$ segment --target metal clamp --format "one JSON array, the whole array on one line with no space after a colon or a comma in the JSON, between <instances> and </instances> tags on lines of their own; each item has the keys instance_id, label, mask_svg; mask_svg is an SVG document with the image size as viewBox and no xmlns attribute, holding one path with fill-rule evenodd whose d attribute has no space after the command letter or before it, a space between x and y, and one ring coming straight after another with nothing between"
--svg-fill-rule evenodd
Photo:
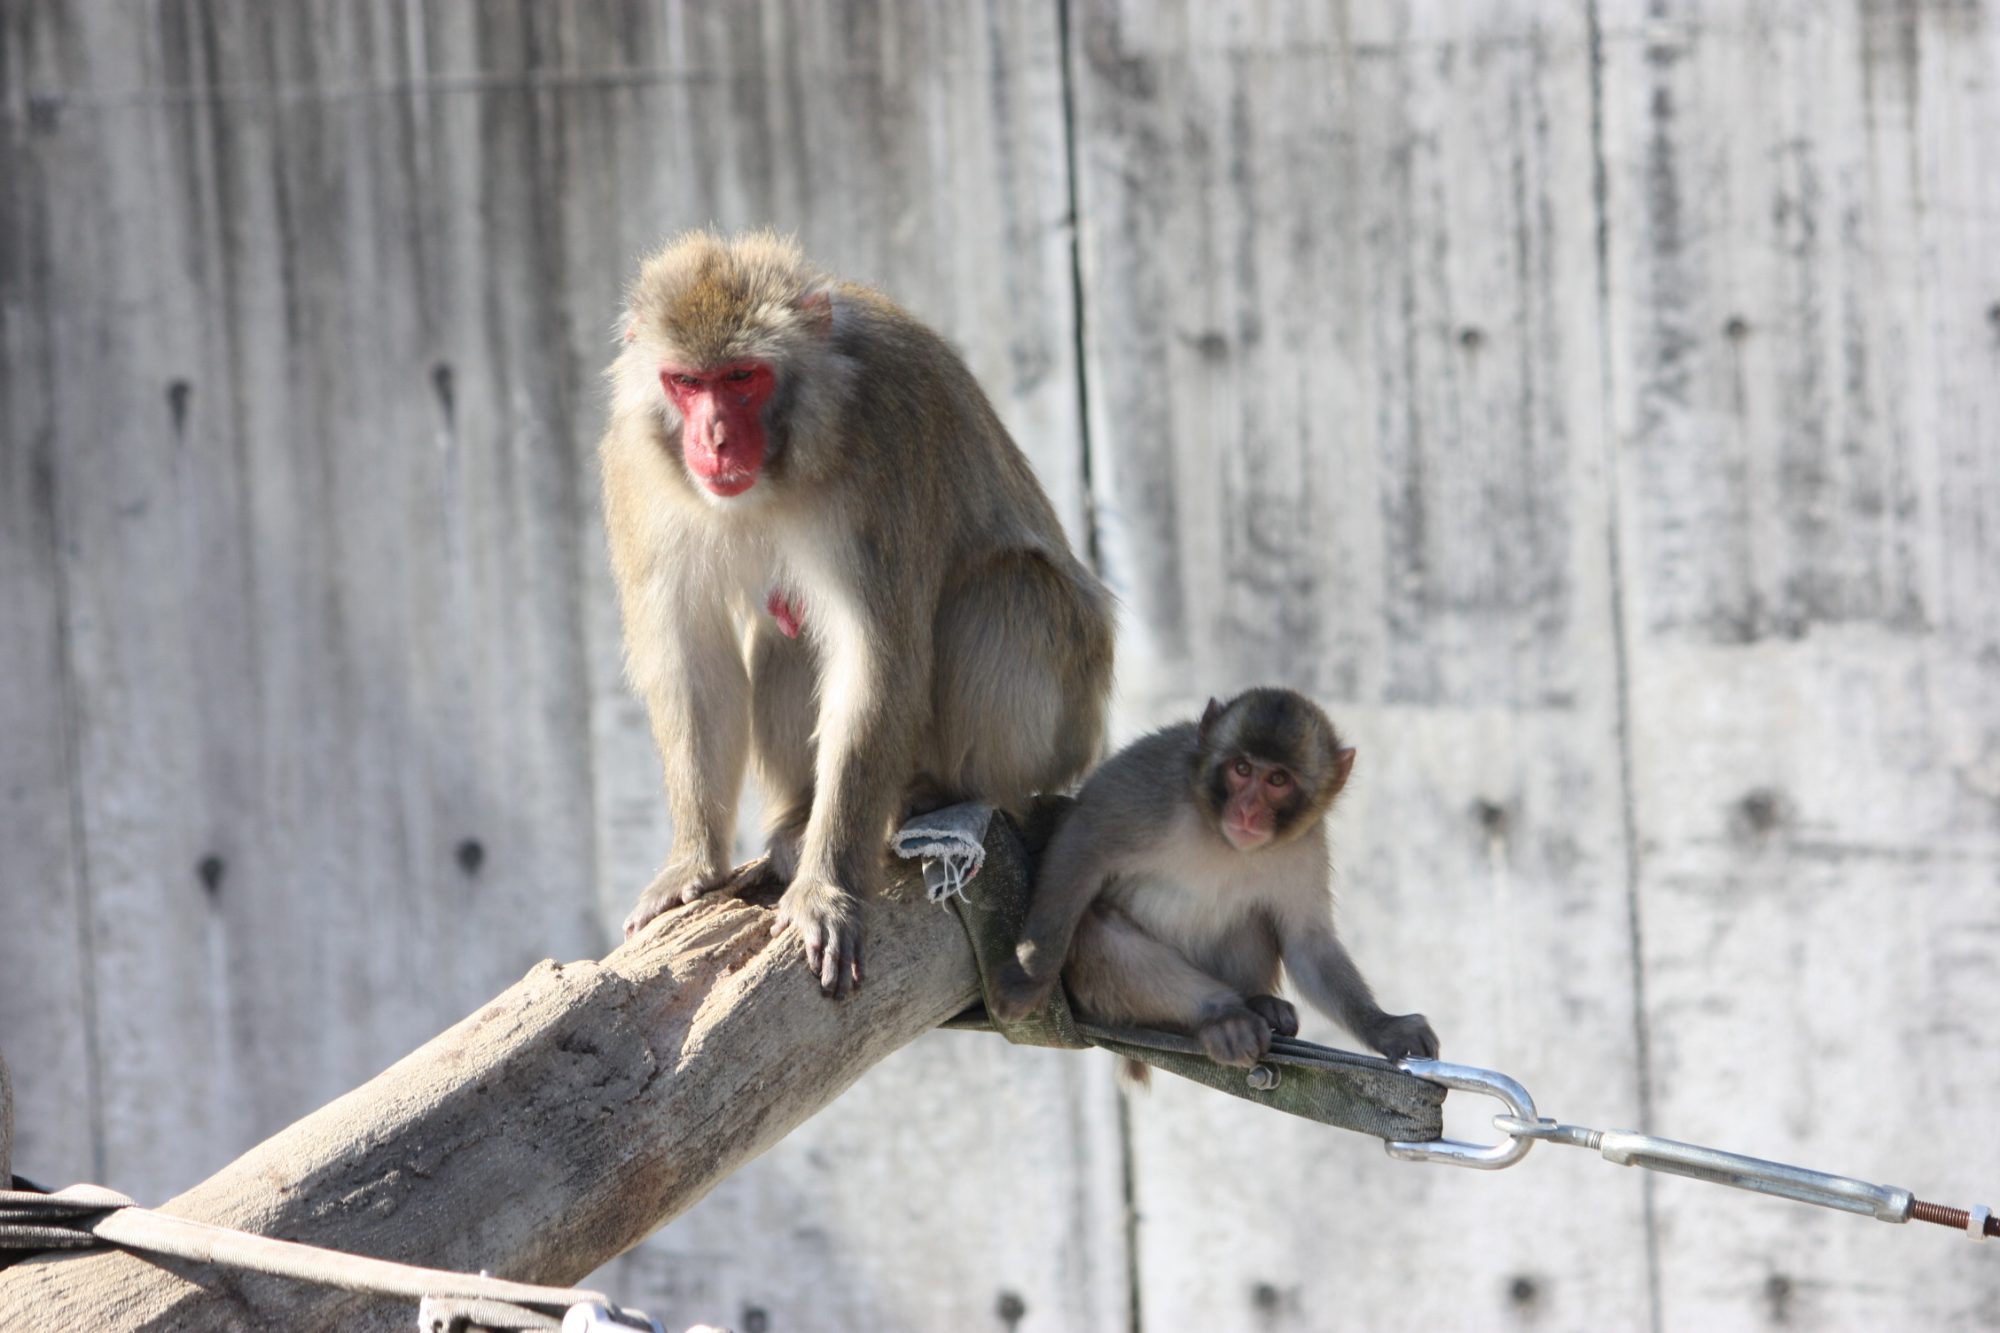
<instances>
[{"instance_id":1,"label":"metal clamp","mask_svg":"<svg viewBox=\"0 0 2000 1333\"><path fill-rule=\"evenodd\" d=\"M641 1311L620 1309L600 1300L573 1304L559 1317L517 1304L486 1298L425 1297L420 1304L418 1322L419 1333L533 1333L539 1329L555 1333L590 1333L594 1330L621 1330L630 1333L665 1333L662 1323Z\"/></svg>"},{"instance_id":2,"label":"metal clamp","mask_svg":"<svg viewBox=\"0 0 2000 1333\"><path fill-rule=\"evenodd\" d=\"M420 1301L417 1326L420 1333L532 1333L539 1330L556 1331L560 1326L558 1317L514 1303L485 1298L447 1297L426 1296Z\"/></svg>"},{"instance_id":3,"label":"metal clamp","mask_svg":"<svg viewBox=\"0 0 2000 1333\"><path fill-rule=\"evenodd\" d=\"M1448 1139L1385 1142L1385 1149L1392 1158L1405 1161L1436 1162L1483 1170L1496 1170L1509 1167L1525 1157L1535 1141L1535 1135L1512 1133L1505 1140L1488 1145ZM1398 1067L1411 1074L1450 1089L1481 1092L1505 1103L1519 1121L1538 1123L1532 1097L1518 1081L1496 1071L1421 1058L1398 1060Z\"/></svg>"},{"instance_id":4,"label":"metal clamp","mask_svg":"<svg viewBox=\"0 0 2000 1333\"><path fill-rule=\"evenodd\" d=\"M588 1333L592 1330L605 1329L642 1330L646 1333L664 1333L663 1322L636 1310L621 1310L602 1303L588 1303L571 1306L566 1312L561 1325L561 1333Z\"/></svg>"}]
</instances>

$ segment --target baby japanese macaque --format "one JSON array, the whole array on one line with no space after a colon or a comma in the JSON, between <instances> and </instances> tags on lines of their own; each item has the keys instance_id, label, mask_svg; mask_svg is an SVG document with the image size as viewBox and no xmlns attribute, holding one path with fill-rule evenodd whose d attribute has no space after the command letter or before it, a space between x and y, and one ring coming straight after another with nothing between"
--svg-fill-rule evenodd
<instances>
[{"instance_id":1,"label":"baby japanese macaque","mask_svg":"<svg viewBox=\"0 0 2000 1333\"><path fill-rule=\"evenodd\" d=\"M1352 772L1355 756L1317 705L1290 689L1260 688L1208 706L1201 720L1166 727L1122 749L1091 776L1043 854L1024 937L997 981L996 1016L1011 1022L1039 1008L1060 974L1081 1017L1106 1024L1152 1026L1188 1033L1218 1062L1242 1066L1267 1053L1273 1036L1298 1032L1297 1010L1276 994L1281 968L1304 998L1388 1058L1438 1055L1438 1039L1422 1014L1389 1015L1380 1006L1334 930L1326 813Z\"/></svg>"}]
</instances>

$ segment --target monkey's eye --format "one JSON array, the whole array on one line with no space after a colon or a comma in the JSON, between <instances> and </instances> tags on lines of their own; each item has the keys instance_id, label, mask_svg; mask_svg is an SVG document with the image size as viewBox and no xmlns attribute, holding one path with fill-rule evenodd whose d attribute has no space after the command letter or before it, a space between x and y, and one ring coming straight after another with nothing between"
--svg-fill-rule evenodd
<instances>
[{"instance_id":1,"label":"monkey's eye","mask_svg":"<svg viewBox=\"0 0 2000 1333\"><path fill-rule=\"evenodd\" d=\"M1252 775L1253 767L1247 760L1238 758L1233 765L1233 770L1237 776L1246 778Z\"/></svg>"},{"instance_id":2,"label":"monkey's eye","mask_svg":"<svg viewBox=\"0 0 2000 1333\"><path fill-rule=\"evenodd\" d=\"M1288 773L1280 769L1272 772L1267 779L1268 784L1274 788L1284 788L1290 784L1291 779Z\"/></svg>"},{"instance_id":3,"label":"monkey's eye","mask_svg":"<svg viewBox=\"0 0 2000 1333\"><path fill-rule=\"evenodd\" d=\"M753 376L753 371L747 368L738 368L727 373L725 377L728 381L738 382L749 381Z\"/></svg>"},{"instance_id":4,"label":"monkey's eye","mask_svg":"<svg viewBox=\"0 0 2000 1333\"><path fill-rule=\"evenodd\" d=\"M684 387L697 387L700 382L697 376L683 373L676 373L671 376L673 382Z\"/></svg>"}]
</instances>

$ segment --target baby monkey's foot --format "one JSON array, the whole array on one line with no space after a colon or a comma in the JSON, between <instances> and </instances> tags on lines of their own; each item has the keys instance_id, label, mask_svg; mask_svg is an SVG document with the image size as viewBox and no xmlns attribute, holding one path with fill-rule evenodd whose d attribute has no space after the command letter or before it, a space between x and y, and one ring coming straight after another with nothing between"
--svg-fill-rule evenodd
<instances>
[{"instance_id":1,"label":"baby monkey's foot","mask_svg":"<svg viewBox=\"0 0 2000 1333\"><path fill-rule=\"evenodd\" d=\"M1245 1002L1249 1008L1268 1023L1275 1035L1288 1037L1296 1035L1299 1029L1297 1009L1287 1001L1273 995L1261 995L1248 998Z\"/></svg>"},{"instance_id":2,"label":"baby monkey's foot","mask_svg":"<svg viewBox=\"0 0 2000 1333\"><path fill-rule=\"evenodd\" d=\"M1207 1022L1199 1029L1197 1036L1207 1056L1216 1063L1246 1068L1268 1052L1272 1033L1272 1025L1257 1012L1245 1007L1233 1010Z\"/></svg>"}]
</instances>

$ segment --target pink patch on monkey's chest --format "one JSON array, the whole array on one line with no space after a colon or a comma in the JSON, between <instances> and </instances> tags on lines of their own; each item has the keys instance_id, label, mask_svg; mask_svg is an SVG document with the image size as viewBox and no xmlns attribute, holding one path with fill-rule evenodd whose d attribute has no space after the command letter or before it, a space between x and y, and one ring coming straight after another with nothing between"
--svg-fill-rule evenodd
<instances>
[{"instance_id":1,"label":"pink patch on monkey's chest","mask_svg":"<svg viewBox=\"0 0 2000 1333\"><path fill-rule=\"evenodd\" d=\"M767 597L766 608L776 621L782 633L789 638L798 638L802 625L802 605L796 600L788 596L784 589L774 588Z\"/></svg>"}]
</instances>

